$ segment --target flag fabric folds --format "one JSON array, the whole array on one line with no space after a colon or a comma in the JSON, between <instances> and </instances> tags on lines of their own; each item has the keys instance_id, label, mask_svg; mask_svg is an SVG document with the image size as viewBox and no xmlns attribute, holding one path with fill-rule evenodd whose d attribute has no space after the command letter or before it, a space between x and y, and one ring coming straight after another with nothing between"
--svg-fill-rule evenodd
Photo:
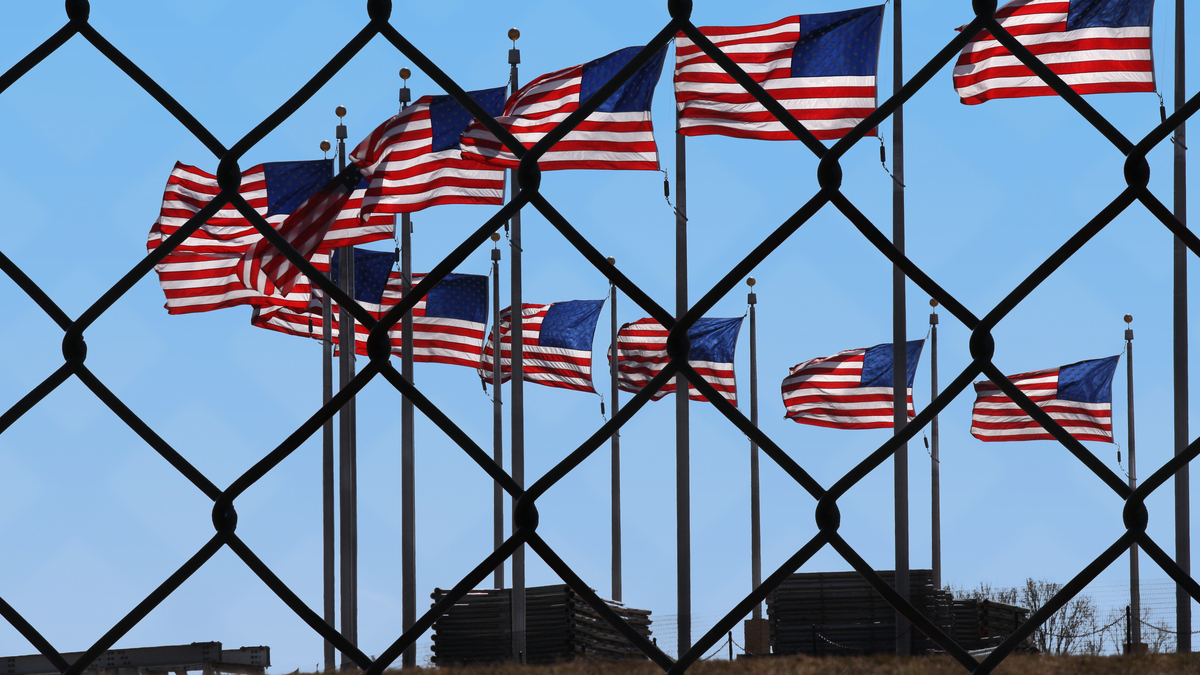
<instances>
[{"instance_id":1,"label":"flag fabric folds","mask_svg":"<svg viewBox=\"0 0 1200 675\"><path fill-rule=\"evenodd\" d=\"M995 16L999 23L1075 91L1082 94L1156 91L1150 39L1153 0L1015 0L997 10ZM977 34L963 49L953 71L953 84L963 104L978 104L991 99L1055 95L1052 89L1016 58L987 31Z\"/></svg>"},{"instance_id":2,"label":"flag fabric folds","mask_svg":"<svg viewBox=\"0 0 1200 675\"><path fill-rule=\"evenodd\" d=\"M592 345L595 329L604 300L577 300L545 304L524 304L522 309L523 347L522 359L524 380L548 386L595 393L591 375ZM511 306L500 313L500 350L502 383L511 379ZM479 374L485 383L494 385L495 334L490 334L478 364Z\"/></svg>"},{"instance_id":3,"label":"flag fabric folds","mask_svg":"<svg viewBox=\"0 0 1200 675\"><path fill-rule=\"evenodd\" d=\"M309 260L318 249L364 177L353 163L310 197L285 219L278 229L279 233L299 255ZM265 294L275 293L275 288L287 296L301 273L291 260L263 237L250 246L243 256L239 271L245 285Z\"/></svg>"},{"instance_id":4,"label":"flag fabric folds","mask_svg":"<svg viewBox=\"0 0 1200 675\"><path fill-rule=\"evenodd\" d=\"M487 276L451 273L436 285L413 309L414 341L413 357L415 362L431 362L478 368L487 328L488 302ZM393 253L355 249L355 298L375 319L380 319L402 299L402 276L392 268ZM321 339L323 329L319 290L308 310L297 310L287 307L271 307L257 310L252 318L252 325L288 334ZM368 329L355 320L355 354L367 355ZM389 332L392 354L402 357L402 324L398 321ZM339 303L332 301L331 341L340 348ZM335 283L338 278L337 251L329 274ZM413 287L423 280L425 274L413 274Z\"/></svg>"},{"instance_id":5,"label":"flag fabric folds","mask_svg":"<svg viewBox=\"0 0 1200 675\"><path fill-rule=\"evenodd\" d=\"M238 305L306 307L309 301L307 284L297 282L286 298L278 290L248 286L241 274L245 253L263 237L234 207L225 206L158 264L156 270L167 301L166 307L171 314L200 312ZM239 194L274 227L279 227L292 212L324 185L332 174L332 160L264 163L244 171ZM219 191L216 177L194 167L177 162L167 182L159 216L148 235L147 250L152 252L204 207ZM393 221L360 222L357 217L358 204L351 198L324 240L331 245L354 245L393 237Z\"/></svg>"},{"instance_id":6,"label":"flag fabric folds","mask_svg":"<svg viewBox=\"0 0 1200 675\"><path fill-rule=\"evenodd\" d=\"M702 317L687 331L691 346L688 363L731 404L737 405L734 357L737 339L743 318L714 318ZM618 386L621 390L634 393L640 392L671 360L666 351L666 342L669 331L651 317L622 325L617 336ZM677 391L674 377L652 396L654 401ZM694 400L708 400L689 382L689 397Z\"/></svg>"},{"instance_id":7,"label":"flag fabric folds","mask_svg":"<svg viewBox=\"0 0 1200 675\"><path fill-rule=\"evenodd\" d=\"M499 205L503 203L504 177L503 170L483 163L472 157L464 157L459 145L461 136L473 118L468 111L451 96L423 96L406 109L377 128L353 150L351 157L371 178L362 209L372 217L412 212L441 204L480 204ZM505 87L467 92L490 116L502 115L505 99Z\"/></svg>"},{"instance_id":8,"label":"flag fabric folds","mask_svg":"<svg viewBox=\"0 0 1200 675\"><path fill-rule=\"evenodd\" d=\"M251 320L252 325L288 334L321 339L323 330L322 311L322 294L319 290L311 294L308 304L302 308L281 305L255 308ZM370 312L380 316L383 309L383 298L393 263L393 253L354 248L355 268L354 281L355 299ZM331 255L321 254L314 255L313 262L318 269L327 275L333 283L338 284L340 249ZM331 302L335 318L333 323L336 327L338 307L337 302ZM307 280L301 277L301 283Z\"/></svg>"},{"instance_id":9,"label":"flag fabric folds","mask_svg":"<svg viewBox=\"0 0 1200 675\"><path fill-rule=\"evenodd\" d=\"M660 76L665 55L665 46L595 111L540 158L539 166L542 170L579 169L658 170L659 166L650 113L654 88ZM543 75L533 80L510 97L497 121L527 148L532 147L604 85L643 48L629 47L590 62ZM462 140L463 156L474 156L497 166L516 168L519 161L492 133L476 121L467 128Z\"/></svg>"},{"instance_id":10,"label":"flag fabric folds","mask_svg":"<svg viewBox=\"0 0 1200 675\"><path fill-rule=\"evenodd\" d=\"M786 409L785 417L798 423L841 429L861 429L890 428L894 427L893 342L866 348L845 350L832 356L811 359L794 366L782 384L783 401ZM906 342L907 402L909 420L915 416L912 397L912 386L924 340Z\"/></svg>"},{"instance_id":11,"label":"flag fabric folds","mask_svg":"<svg viewBox=\"0 0 1200 675\"><path fill-rule=\"evenodd\" d=\"M1083 361L1055 368L1009 376L1009 380L1077 440L1113 442L1111 415L1112 405L1112 382L1119 356ZM1053 440L1053 436L1036 422L991 381L975 382L977 398L972 411L971 434L982 441Z\"/></svg>"},{"instance_id":12,"label":"flag fabric folds","mask_svg":"<svg viewBox=\"0 0 1200 675\"><path fill-rule=\"evenodd\" d=\"M768 24L739 27L703 27L698 29L819 139L839 139L877 107L877 70L884 9L882 5L839 12L793 16ZM681 33L676 39L675 96L680 116L679 133L687 136L716 135L765 140L797 140L793 134L691 40Z\"/></svg>"}]
</instances>

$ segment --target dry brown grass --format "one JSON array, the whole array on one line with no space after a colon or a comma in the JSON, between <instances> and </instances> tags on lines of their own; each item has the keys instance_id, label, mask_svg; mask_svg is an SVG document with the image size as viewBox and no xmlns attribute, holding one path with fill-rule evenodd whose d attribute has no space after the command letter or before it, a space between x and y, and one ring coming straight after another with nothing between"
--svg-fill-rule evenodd
<instances>
[{"instance_id":1,"label":"dry brown grass","mask_svg":"<svg viewBox=\"0 0 1200 675\"><path fill-rule=\"evenodd\" d=\"M735 661L716 660L698 663L688 671L689 675L963 675L968 671L945 655L902 659L890 656L817 658L799 656ZM999 675L1200 675L1200 654L1162 654L1131 657L1046 656L1012 655L993 672ZM662 675L663 671L649 662L628 663L612 662L573 662L546 666L518 666L510 664L419 669L440 675ZM387 675L400 675L401 671L388 671Z\"/></svg>"}]
</instances>

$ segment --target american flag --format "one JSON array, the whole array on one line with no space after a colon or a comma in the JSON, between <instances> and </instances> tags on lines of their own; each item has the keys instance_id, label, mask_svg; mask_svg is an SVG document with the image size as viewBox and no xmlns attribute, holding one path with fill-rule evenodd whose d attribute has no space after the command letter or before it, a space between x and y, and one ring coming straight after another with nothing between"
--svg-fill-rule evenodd
<instances>
[{"instance_id":1,"label":"american flag","mask_svg":"<svg viewBox=\"0 0 1200 675\"><path fill-rule=\"evenodd\" d=\"M839 12L793 16L768 24L739 27L703 27L698 29L819 139L839 139L877 107L877 69L884 10L883 5ZM797 140L794 135L692 41L681 33L676 40L675 96L680 115L680 133L687 136L714 135L765 140Z\"/></svg>"},{"instance_id":2,"label":"american flag","mask_svg":"<svg viewBox=\"0 0 1200 675\"><path fill-rule=\"evenodd\" d=\"M704 318L698 320L688 331L691 348L688 363L727 400L737 406L734 358L737 339L743 318ZM623 391L639 393L650 380L660 372L670 360L666 350L666 342L669 331L651 317L622 325L617 336L618 386ZM652 396L654 401L676 391L675 378L673 378ZM707 400L689 382L689 397L694 400Z\"/></svg>"},{"instance_id":3,"label":"american flag","mask_svg":"<svg viewBox=\"0 0 1200 675\"><path fill-rule=\"evenodd\" d=\"M302 307L294 304L255 307L251 319L251 325L292 335L321 339L323 335L322 304L323 293L318 289L309 294L308 304ZM374 315L381 315L383 311L383 298L393 262L393 254L359 248L355 248L355 299ZM315 254L312 261L318 270L326 274L336 284L338 280L340 250L329 254ZM335 328L338 304L333 301L334 323ZM297 285L308 283L302 274ZM336 342L336 328L333 334Z\"/></svg>"},{"instance_id":4,"label":"american flag","mask_svg":"<svg viewBox=\"0 0 1200 675\"><path fill-rule=\"evenodd\" d=\"M783 400L786 410L785 417L798 423L842 429L892 428L894 424L893 359L893 342L866 348L845 350L832 356L815 358L796 365L782 383ZM912 386L924 340L906 342L907 390L908 417L914 418Z\"/></svg>"},{"instance_id":5,"label":"american flag","mask_svg":"<svg viewBox=\"0 0 1200 675\"><path fill-rule=\"evenodd\" d=\"M1155 91L1151 41L1152 0L1016 0L1001 7L995 15L1000 24L1075 91L1082 94ZM963 50L953 70L954 87L964 104L977 104L991 99L1054 95L1054 91L987 32L980 32Z\"/></svg>"},{"instance_id":6,"label":"american flag","mask_svg":"<svg viewBox=\"0 0 1200 675\"><path fill-rule=\"evenodd\" d=\"M427 296L417 303L413 311L414 362L438 363L478 368L487 328L488 312L488 277L480 275L450 274L431 289ZM401 275L393 270L388 279L378 311L366 302L362 304L379 319L400 301L402 293ZM398 322L389 332L392 354L402 356L402 323ZM366 355L366 342L369 332L356 321L356 353ZM337 304L333 303L335 309L332 333L336 339L339 334ZM420 283L425 274L413 274L413 285Z\"/></svg>"},{"instance_id":7,"label":"american flag","mask_svg":"<svg viewBox=\"0 0 1200 675\"><path fill-rule=\"evenodd\" d=\"M463 156L459 146L460 138L472 118L470 113L450 96L425 96L376 129L354 149L351 157L371 178L363 209L373 217L411 212L441 204L480 204L501 205L503 200L504 175L502 170ZM500 115L504 107L505 87L467 93L492 116Z\"/></svg>"},{"instance_id":8,"label":"american flag","mask_svg":"<svg viewBox=\"0 0 1200 675\"><path fill-rule=\"evenodd\" d=\"M592 343L603 300L578 300L546 304L524 304L522 310L523 346L522 360L524 380L549 386L588 392L595 392L591 377ZM500 316L501 372L502 381L507 382L511 377L511 306L502 311ZM495 334L490 334L478 364L479 374L485 383L494 385L493 372L494 365Z\"/></svg>"},{"instance_id":9,"label":"american flag","mask_svg":"<svg viewBox=\"0 0 1200 675\"><path fill-rule=\"evenodd\" d=\"M1113 442L1111 417L1112 401L1112 382L1119 356L1083 361L1061 367L1009 376L1009 380L1077 440ZM983 441L1053 440L1052 436L1006 395L991 381L975 382L977 397L972 412L971 434Z\"/></svg>"},{"instance_id":10,"label":"american flag","mask_svg":"<svg viewBox=\"0 0 1200 675\"><path fill-rule=\"evenodd\" d=\"M293 211L278 228L279 234L307 261L317 251L364 177L356 165L351 164ZM302 272L279 250L264 238L251 245L245 253L239 271L246 285L265 294L273 294L276 288L286 296Z\"/></svg>"},{"instance_id":11,"label":"american flag","mask_svg":"<svg viewBox=\"0 0 1200 675\"><path fill-rule=\"evenodd\" d=\"M307 288L299 281L286 298L278 292L266 293L245 284L238 271L245 252L263 238L236 209L226 205L156 266L169 313L176 314L199 312L240 305L270 306L280 304L301 309L308 305ZM320 188L332 174L332 160L259 164L244 172L239 193L272 225L278 227L292 211ZM177 162L167 182L160 214L148 235L147 248L151 253L206 205L219 191L216 176ZM394 228L391 217L363 223L358 220L358 198L349 201L326 238L326 245L358 244L393 237ZM310 260L317 265L318 256Z\"/></svg>"},{"instance_id":12,"label":"american flag","mask_svg":"<svg viewBox=\"0 0 1200 675\"><path fill-rule=\"evenodd\" d=\"M650 113L653 91L660 76L665 55L665 47L583 122L552 147L538 162L541 170L578 169L658 170L659 166ZM537 77L510 97L497 121L528 148L533 146L605 84L640 51L642 47L629 47L582 65L575 66ZM478 122L472 122L462 138L463 156L474 156L497 166L517 168L518 159Z\"/></svg>"}]
</instances>

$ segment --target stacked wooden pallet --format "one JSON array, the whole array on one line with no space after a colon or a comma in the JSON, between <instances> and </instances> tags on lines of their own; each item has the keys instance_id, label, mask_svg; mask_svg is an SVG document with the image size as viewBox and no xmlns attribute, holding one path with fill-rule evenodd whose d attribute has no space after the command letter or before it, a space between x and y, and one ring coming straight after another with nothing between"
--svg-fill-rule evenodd
<instances>
[{"instance_id":1,"label":"stacked wooden pallet","mask_svg":"<svg viewBox=\"0 0 1200 675\"><path fill-rule=\"evenodd\" d=\"M642 652L602 619L598 613L565 585L526 588L526 663L552 663L583 658L610 660L644 659ZM511 589L472 591L434 623L434 663L439 665L512 660ZM626 607L618 603L608 602L615 612L647 638L651 632L651 612ZM446 591L436 588L432 596L435 603L446 595Z\"/></svg>"},{"instance_id":2,"label":"stacked wooden pallet","mask_svg":"<svg viewBox=\"0 0 1200 675\"><path fill-rule=\"evenodd\" d=\"M878 653L894 653L896 648L896 611L856 572L794 574L784 581L767 599L773 649L776 654L844 655ZM934 588L931 570L910 570L910 602L945 633L953 631L953 599L949 593ZM938 647L915 628L909 631L912 654L926 653ZM885 582L894 586L894 571L879 571Z\"/></svg>"}]
</instances>

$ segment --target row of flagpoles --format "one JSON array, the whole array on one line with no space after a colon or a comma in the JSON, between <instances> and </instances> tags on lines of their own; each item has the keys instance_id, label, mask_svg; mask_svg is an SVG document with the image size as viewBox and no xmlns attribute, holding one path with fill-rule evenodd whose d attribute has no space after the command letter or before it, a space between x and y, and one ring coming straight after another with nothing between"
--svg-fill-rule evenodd
<instances>
[{"instance_id":1,"label":"row of flagpoles","mask_svg":"<svg viewBox=\"0 0 1200 675\"><path fill-rule=\"evenodd\" d=\"M425 96L411 106L404 86L401 113L382 124L346 157L346 127L338 124L338 173L329 161L267 163L244 171L240 192L259 219L232 208L222 209L157 266L170 313L189 313L245 304L255 307L255 324L294 333L305 319L311 331L319 312L323 342L325 402L332 398L332 336L337 326L354 326L353 307L337 306L336 319L329 299L261 237L254 224L263 218L350 297L384 310L384 301L360 298L355 286L360 259L353 246L396 236L401 297L412 290L410 212L440 204L501 204L506 180L517 195L516 157L470 112L448 96ZM884 6L804 16L756 26L700 28L701 32L743 68L819 139L838 139L875 109L877 64ZM1030 24L1017 40L1031 44L1050 32L1063 34L1038 53L1080 93L1155 91L1149 48L1149 3L1138 0L1102 0L1100 4L1120 10L1105 20L1072 27L1059 4L1042 8L1036 1L1010 4L996 13L1002 24ZM676 318L687 313L687 233L686 136L711 134L772 140L795 138L688 36L676 39ZM648 107L666 54L663 48L616 94L540 159L541 169L659 169ZM546 74L519 88L517 30L511 30L509 86L469 93L476 104L528 148L642 51L634 46L582 65ZM955 67L955 85L965 103L1054 93L986 33L968 43ZM339 414L342 633L356 642L355 424L353 398ZM512 477L524 486L523 382L537 374L527 370L519 209L509 223L512 256L510 305L522 318L509 322ZM676 401L678 654L690 648L690 479L687 395ZM219 190L214 175L177 163L166 190L162 213L148 237L151 251L205 206ZM910 373L916 359L905 345L905 274L894 267L893 326L888 383L892 427L898 432L908 421ZM415 622L412 401L402 402L403 622L406 629ZM1176 453L1186 449L1186 247L1175 239ZM907 598L908 542L907 446L902 444L895 452L896 590ZM333 502L333 422L324 428L325 616L333 626L332 558ZM904 253L904 179L903 108L893 114L893 244ZM1176 476L1176 560L1190 571L1186 465ZM524 546L513 555L514 658L524 653ZM613 592L620 600L619 435L613 434ZM617 387L632 391L645 373L622 373L614 288L610 288L613 320L612 404L617 407ZM414 340L414 315L408 312L400 325L402 376L409 381L422 349ZM1184 127L1175 132L1175 216L1186 218ZM1184 105L1182 0L1176 2L1175 109ZM893 94L903 86L901 3L894 6ZM501 389L494 385L495 461L503 460ZM355 348L339 350L339 374L343 388L354 376ZM756 391L755 296L749 296L752 343L751 389ZM493 296L493 344L504 344L499 297ZM757 531L757 448L752 444L752 522ZM1190 599L1180 586L1177 621L1190 627ZM503 541L502 491L496 486L496 545ZM497 384L503 380L502 353L481 376ZM907 621L897 616L897 651L907 653ZM752 536L753 582L761 580L759 538ZM1096 49L1086 53L1071 49L1073 41L1087 38ZM660 326L635 322L625 328L665 333ZM499 249L494 250L492 272L499 289ZM1190 650L1190 635L1180 630L1179 651ZM934 487L937 482L937 420L934 424ZM404 665L416 665L413 648L404 653ZM1119 40L1123 49L1109 53L1106 41ZM752 395L751 420L757 425L757 399ZM713 319L700 319L695 328L712 328ZM332 663L332 645L326 645L326 663ZM669 388L687 386L682 375ZM941 539L935 534L935 562ZM931 331L936 354L936 323Z\"/></svg>"}]
</instances>

